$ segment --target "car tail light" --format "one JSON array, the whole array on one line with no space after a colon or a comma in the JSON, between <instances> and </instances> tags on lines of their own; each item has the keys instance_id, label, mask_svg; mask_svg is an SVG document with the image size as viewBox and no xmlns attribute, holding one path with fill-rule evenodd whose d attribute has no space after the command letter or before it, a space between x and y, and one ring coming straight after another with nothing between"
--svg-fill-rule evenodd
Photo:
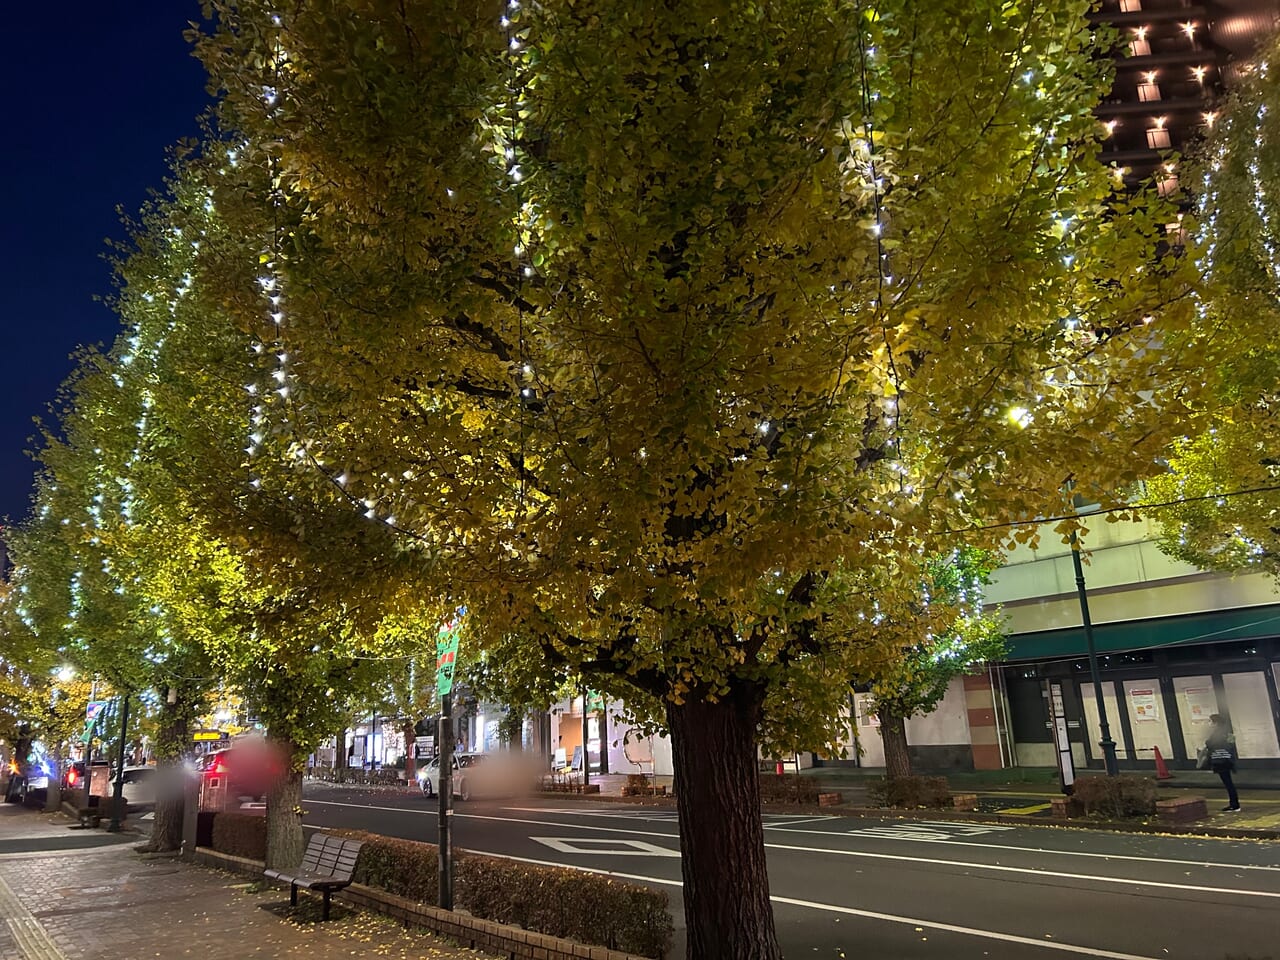
<instances>
[{"instance_id":1,"label":"car tail light","mask_svg":"<svg viewBox=\"0 0 1280 960\"><path fill-rule=\"evenodd\" d=\"M74 767L70 769L68 776L68 786L74 786L78 779L78 773Z\"/></svg>"}]
</instances>

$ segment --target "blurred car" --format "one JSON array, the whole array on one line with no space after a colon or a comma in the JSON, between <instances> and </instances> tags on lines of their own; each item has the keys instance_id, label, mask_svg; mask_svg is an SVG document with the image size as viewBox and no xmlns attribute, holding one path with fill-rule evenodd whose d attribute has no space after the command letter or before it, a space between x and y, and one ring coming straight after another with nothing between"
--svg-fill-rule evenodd
<instances>
[{"instance_id":1,"label":"blurred car","mask_svg":"<svg viewBox=\"0 0 1280 960\"><path fill-rule=\"evenodd\" d=\"M453 754L452 792L454 796L464 800L482 797L494 798L515 796L525 792L534 779L529 758L502 752L490 754L469 752ZM426 762L417 772L417 780L422 791L428 798L439 794L440 769L438 756Z\"/></svg>"},{"instance_id":2,"label":"blurred car","mask_svg":"<svg viewBox=\"0 0 1280 960\"><path fill-rule=\"evenodd\" d=\"M196 766L207 786L222 777L226 777L226 789L229 796L243 800L257 800L265 797L274 782L283 772L283 766L268 749L260 745L245 745L218 750L201 757Z\"/></svg>"},{"instance_id":3,"label":"blurred car","mask_svg":"<svg viewBox=\"0 0 1280 960\"><path fill-rule=\"evenodd\" d=\"M452 788L454 796L469 800L482 764L485 758L483 754L469 753L453 754ZM440 788L440 756L435 756L417 771L417 778L422 792L428 797L438 796Z\"/></svg>"},{"instance_id":4,"label":"blurred car","mask_svg":"<svg viewBox=\"0 0 1280 960\"><path fill-rule=\"evenodd\" d=\"M113 777L110 786L111 795L114 796L117 780L121 780L122 798L129 807L154 805L155 800L157 768L148 766L126 767L118 777Z\"/></svg>"}]
</instances>

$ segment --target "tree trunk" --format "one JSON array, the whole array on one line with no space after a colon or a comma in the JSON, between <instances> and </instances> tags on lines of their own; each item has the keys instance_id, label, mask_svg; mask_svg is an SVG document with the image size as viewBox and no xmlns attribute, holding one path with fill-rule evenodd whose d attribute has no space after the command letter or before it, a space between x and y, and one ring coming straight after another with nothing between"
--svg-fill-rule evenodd
<instances>
[{"instance_id":1,"label":"tree trunk","mask_svg":"<svg viewBox=\"0 0 1280 960\"><path fill-rule=\"evenodd\" d=\"M181 764L189 752L190 724L195 712L195 703L189 690L171 687L169 692L176 698L170 704L167 697L162 707L155 748L158 765L156 781L156 804L151 839L143 849L158 852L181 850L183 824L184 788Z\"/></svg>"},{"instance_id":2,"label":"tree trunk","mask_svg":"<svg viewBox=\"0 0 1280 960\"><path fill-rule=\"evenodd\" d=\"M304 837L302 827L302 771L298 769L292 744L276 744L287 760L285 772L273 779L267 794L267 836L266 867L288 870L295 868L301 860L304 850Z\"/></svg>"},{"instance_id":3,"label":"tree trunk","mask_svg":"<svg viewBox=\"0 0 1280 960\"><path fill-rule=\"evenodd\" d=\"M887 779L892 780L910 776L912 772L911 763L905 727L905 718L894 714L890 711L881 709L878 714L880 721L880 733L883 741Z\"/></svg>"},{"instance_id":4,"label":"tree trunk","mask_svg":"<svg viewBox=\"0 0 1280 960\"><path fill-rule=\"evenodd\" d=\"M781 959L770 901L764 847L757 762L756 737L762 696L755 688L739 687L718 703L697 701L666 705L672 741L680 830L688 960L777 960Z\"/></svg>"},{"instance_id":5,"label":"tree trunk","mask_svg":"<svg viewBox=\"0 0 1280 960\"><path fill-rule=\"evenodd\" d=\"M340 730L336 736L334 766L335 770L345 769L348 765L347 762L346 743L347 727Z\"/></svg>"}]
</instances>

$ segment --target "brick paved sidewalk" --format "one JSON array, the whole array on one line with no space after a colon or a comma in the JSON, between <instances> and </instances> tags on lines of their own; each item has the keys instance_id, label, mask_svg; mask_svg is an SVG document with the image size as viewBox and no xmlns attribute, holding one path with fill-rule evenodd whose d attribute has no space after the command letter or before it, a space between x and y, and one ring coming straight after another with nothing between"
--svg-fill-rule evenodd
<instances>
[{"instance_id":1,"label":"brick paved sidewalk","mask_svg":"<svg viewBox=\"0 0 1280 960\"><path fill-rule=\"evenodd\" d=\"M302 894L299 909L290 910L287 891L272 889L256 892L241 878L164 858L144 859L132 850L139 837L105 845L102 831L69 830L70 819L3 804L0 808L0 960L143 960L196 957L206 960L244 960L249 957L330 960L377 957L398 960L485 960L486 955L457 947L426 932L408 931L383 918L335 905L334 920L318 924L319 906ZM100 844L79 848L66 846L68 836L75 842Z\"/></svg>"}]
</instances>

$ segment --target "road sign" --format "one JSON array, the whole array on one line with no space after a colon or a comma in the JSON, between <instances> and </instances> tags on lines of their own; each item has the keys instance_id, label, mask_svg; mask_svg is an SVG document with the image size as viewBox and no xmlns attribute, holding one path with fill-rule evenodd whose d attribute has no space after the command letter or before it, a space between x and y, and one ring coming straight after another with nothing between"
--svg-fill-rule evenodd
<instances>
[{"instance_id":1,"label":"road sign","mask_svg":"<svg viewBox=\"0 0 1280 960\"><path fill-rule=\"evenodd\" d=\"M452 689L459 642L459 621L455 619L447 622L440 627L437 640L437 669L436 674L438 695L444 696L450 693Z\"/></svg>"},{"instance_id":2,"label":"road sign","mask_svg":"<svg viewBox=\"0 0 1280 960\"><path fill-rule=\"evenodd\" d=\"M220 741L228 738L227 734L216 730L196 730L193 734L193 742L209 742Z\"/></svg>"}]
</instances>

